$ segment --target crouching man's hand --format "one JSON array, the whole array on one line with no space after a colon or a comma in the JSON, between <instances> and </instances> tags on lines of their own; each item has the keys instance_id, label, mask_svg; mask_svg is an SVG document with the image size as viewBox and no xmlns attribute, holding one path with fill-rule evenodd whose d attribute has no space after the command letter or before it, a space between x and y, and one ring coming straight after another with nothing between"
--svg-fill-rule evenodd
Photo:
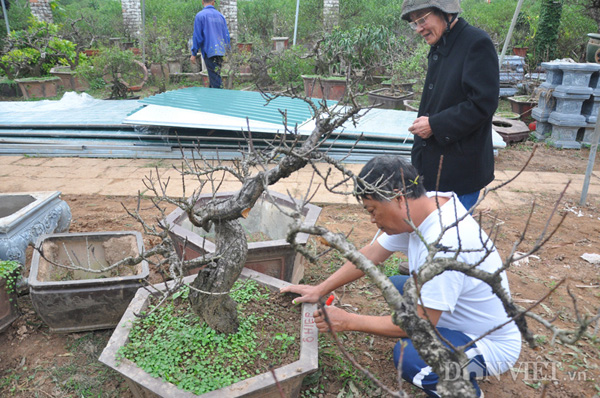
<instances>
[{"instance_id":1,"label":"crouching man's hand","mask_svg":"<svg viewBox=\"0 0 600 398\"><path fill-rule=\"evenodd\" d=\"M351 323L352 318L357 315L349 313L342 309L332 306L328 306L323 309L316 310L313 315L319 332L330 332L328 331L338 332L352 330ZM330 325L329 326L322 311L326 311Z\"/></svg>"},{"instance_id":2,"label":"crouching man's hand","mask_svg":"<svg viewBox=\"0 0 600 398\"><path fill-rule=\"evenodd\" d=\"M305 285L290 285L280 289L280 293L295 293L301 296L296 298L292 301L295 304L299 304L304 302L311 303L316 303L321 296L320 292L317 286Z\"/></svg>"}]
</instances>

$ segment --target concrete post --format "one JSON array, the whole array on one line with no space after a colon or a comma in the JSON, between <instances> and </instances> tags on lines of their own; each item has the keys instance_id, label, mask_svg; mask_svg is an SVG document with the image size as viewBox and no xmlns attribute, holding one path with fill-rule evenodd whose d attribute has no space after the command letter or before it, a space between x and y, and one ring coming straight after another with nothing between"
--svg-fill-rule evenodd
<instances>
[{"instance_id":1,"label":"concrete post","mask_svg":"<svg viewBox=\"0 0 600 398\"><path fill-rule=\"evenodd\" d=\"M50 0L29 0L29 3L32 14L36 19L43 22L52 23L53 19L52 11L50 5Z\"/></svg>"},{"instance_id":2,"label":"concrete post","mask_svg":"<svg viewBox=\"0 0 600 398\"><path fill-rule=\"evenodd\" d=\"M123 22L126 30L130 36L140 39L142 28L142 13L140 0L121 0L122 8Z\"/></svg>"},{"instance_id":3,"label":"concrete post","mask_svg":"<svg viewBox=\"0 0 600 398\"><path fill-rule=\"evenodd\" d=\"M339 4L339 0L324 0L323 5L323 24L326 32L331 32L335 26L339 25L339 17L340 11Z\"/></svg>"},{"instance_id":4,"label":"concrete post","mask_svg":"<svg viewBox=\"0 0 600 398\"><path fill-rule=\"evenodd\" d=\"M232 43L237 42L238 36L238 29L237 6L237 0L220 0L219 10L224 16L227 22L229 32Z\"/></svg>"}]
</instances>

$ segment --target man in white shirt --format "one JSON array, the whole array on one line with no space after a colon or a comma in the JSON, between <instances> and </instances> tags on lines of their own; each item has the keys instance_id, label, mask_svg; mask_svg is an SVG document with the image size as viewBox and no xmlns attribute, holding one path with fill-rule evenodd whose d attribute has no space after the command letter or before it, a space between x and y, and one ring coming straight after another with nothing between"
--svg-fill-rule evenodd
<instances>
[{"instance_id":1,"label":"man in white shirt","mask_svg":"<svg viewBox=\"0 0 600 398\"><path fill-rule=\"evenodd\" d=\"M438 239L444 226L450 226L465 216L457 225L444 232L440 245L445 248L437 253L436 257L457 257L458 261L475 266L479 269L492 273L503 265L500 257L492 243L453 193L426 192L414 167L400 157L380 156L372 159L366 164L359 175L366 183L379 188L376 192L359 183L357 187L358 197L376 225L383 233L375 242L362 248L360 252L375 264L381 264L396 251L402 251L408 256L410 273L415 272L425 263L428 251L421 238L431 244ZM474 377L491 374L495 375L505 372L517 361L521 347L521 336L514 322L510 321L500 300L486 283L457 271L446 271L421 286L421 301L417 311L422 318L427 315L443 336L455 346L462 346L502 324L506 325L490 333L467 348L465 354L472 360L467 367L478 396L483 395ZM401 355L401 342L397 343L393 353L396 367L401 359L402 378L424 390L429 396L437 397L436 386L440 379L419 356L405 331L393 323L391 316L371 316L349 313L337 307L327 307L327 312L333 331L358 331L382 336L399 337L407 344ZM350 262L346 262L343 266L323 282L316 286L292 285L280 291L301 294L293 303L315 302L332 291L363 276L363 272ZM330 329L319 310L314 315L319 331L324 332ZM401 293L408 276L397 275L389 279ZM501 275L503 288L509 293L507 276L502 271ZM391 199L381 191L400 194ZM409 218L416 230L408 223Z\"/></svg>"}]
</instances>

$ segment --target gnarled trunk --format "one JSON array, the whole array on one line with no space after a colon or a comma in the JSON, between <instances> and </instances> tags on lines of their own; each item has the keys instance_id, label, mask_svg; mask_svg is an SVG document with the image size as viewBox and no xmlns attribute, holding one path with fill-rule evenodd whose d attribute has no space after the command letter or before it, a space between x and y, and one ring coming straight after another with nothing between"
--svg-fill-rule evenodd
<instances>
[{"instance_id":1,"label":"gnarled trunk","mask_svg":"<svg viewBox=\"0 0 600 398\"><path fill-rule=\"evenodd\" d=\"M246 261L247 253L247 240L241 224L236 220L215 222L216 242L215 260L199 271L198 275L192 284L193 287L204 292L209 292L214 294L203 293L192 290L190 294L190 300L193 311L210 327L219 332L228 334L237 332L239 324L237 316L237 303L227 294L218 293L228 293L240 275Z\"/></svg>"}]
</instances>

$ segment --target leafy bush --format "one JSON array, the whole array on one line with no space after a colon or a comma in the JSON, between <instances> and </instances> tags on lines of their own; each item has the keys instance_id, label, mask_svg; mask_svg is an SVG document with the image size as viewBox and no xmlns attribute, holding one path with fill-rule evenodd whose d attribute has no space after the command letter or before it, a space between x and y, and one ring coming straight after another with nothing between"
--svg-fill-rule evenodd
<instances>
[{"instance_id":1,"label":"leafy bush","mask_svg":"<svg viewBox=\"0 0 600 398\"><path fill-rule=\"evenodd\" d=\"M99 50L99 55L92 57L89 64L79 66L76 71L77 75L85 79L94 89L102 85L101 80L112 85L111 94L111 98L127 98L129 86L141 84L144 78L143 68L141 68L140 63L132 51L126 50L122 50L117 46L111 47L104 47Z\"/></svg>"},{"instance_id":2,"label":"leafy bush","mask_svg":"<svg viewBox=\"0 0 600 398\"><path fill-rule=\"evenodd\" d=\"M408 25L405 21L401 19L401 9L402 1L392 0L345 0L340 2L340 28L346 30L356 26L372 25L379 26L384 26L397 34L405 36L412 34Z\"/></svg>"},{"instance_id":3,"label":"leafy bush","mask_svg":"<svg viewBox=\"0 0 600 398\"><path fill-rule=\"evenodd\" d=\"M558 37L553 38L555 45L552 56L544 50L542 56L538 56L539 49L534 49L534 42L540 33L540 29L548 29L549 25L539 20L543 10L541 1L525 0L520 11L510 47L520 45L528 46L534 59L530 62L534 67L537 62L549 61L554 58L572 58L577 61L583 62L585 45L588 39L587 33L597 31L597 26L593 19L586 15L585 10L582 5L571 2L563 2L562 13ZM492 38L499 51L503 47L516 6L515 0L495 0L490 3L479 0L463 0L461 4L463 11L462 16L470 23L485 30Z\"/></svg>"},{"instance_id":4,"label":"leafy bush","mask_svg":"<svg viewBox=\"0 0 600 398\"><path fill-rule=\"evenodd\" d=\"M315 62L313 58L307 58L304 47L298 46L294 46L279 54L275 54L270 62L271 76L273 78L274 82L284 87L289 87L303 84L302 75L310 74L314 72Z\"/></svg>"},{"instance_id":5,"label":"leafy bush","mask_svg":"<svg viewBox=\"0 0 600 398\"><path fill-rule=\"evenodd\" d=\"M379 67L386 67L390 62L389 56L392 54L392 47L393 37L390 31L383 26L367 25L352 28L348 30L342 30L337 28L330 34L325 37L322 47L323 56L327 65L332 66L339 62L337 73L345 74L347 66L354 70L364 70L365 75L371 75Z\"/></svg>"},{"instance_id":6,"label":"leafy bush","mask_svg":"<svg viewBox=\"0 0 600 398\"><path fill-rule=\"evenodd\" d=\"M238 4L238 42L252 42L261 41L265 43L270 43L272 37L281 36L289 37L292 43L294 31L296 8L296 0L263 0L259 2L251 0L240 0ZM297 43L310 41L319 36L322 30L322 23L321 18L323 7L323 2L319 0L304 0L300 2L297 36Z\"/></svg>"},{"instance_id":7,"label":"leafy bush","mask_svg":"<svg viewBox=\"0 0 600 398\"><path fill-rule=\"evenodd\" d=\"M7 13L8 15L9 26L11 31L15 31L22 30L27 28L29 18L32 16L28 1L29 0L11 0L10 8ZM7 35L6 29L4 27L4 23L3 21L0 30L0 48L3 48L4 46ZM1 12L1 6L0 9Z\"/></svg>"},{"instance_id":8,"label":"leafy bush","mask_svg":"<svg viewBox=\"0 0 600 398\"><path fill-rule=\"evenodd\" d=\"M122 8L120 0L63 0L53 2L53 11L54 21L59 24L63 24L67 29L70 25L69 22L78 19L82 19L78 25L81 35L87 37L94 37L98 42L106 44L109 38L114 37L126 37L126 33L123 21Z\"/></svg>"},{"instance_id":9,"label":"leafy bush","mask_svg":"<svg viewBox=\"0 0 600 398\"><path fill-rule=\"evenodd\" d=\"M79 63L80 57L76 50L76 45L71 41L58 37L59 25L41 22L31 17L27 29L11 31L5 42L4 53L0 58L0 67L9 78L36 77L47 76L51 68L57 65L68 65L73 67Z\"/></svg>"},{"instance_id":10,"label":"leafy bush","mask_svg":"<svg viewBox=\"0 0 600 398\"><path fill-rule=\"evenodd\" d=\"M394 86L405 82L414 81L417 83L423 84L426 76L427 68L427 57L430 47L424 40L410 42L402 41L402 49L398 54L397 60L393 63L392 67L391 82Z\"/></svg>"},{"instance_id":11,"label":"leafy bush","mask_svg":"<svg viewBox=\"0 0 600 398\"><path fill-rule=\"evenodd\" d=\"M21 264L16 261L12 261L0 260L0 280L4 280L6 284L6 291L9 295L15 292L16 284L19 278L20 278Z\"/></svg>"}]
</instances>

